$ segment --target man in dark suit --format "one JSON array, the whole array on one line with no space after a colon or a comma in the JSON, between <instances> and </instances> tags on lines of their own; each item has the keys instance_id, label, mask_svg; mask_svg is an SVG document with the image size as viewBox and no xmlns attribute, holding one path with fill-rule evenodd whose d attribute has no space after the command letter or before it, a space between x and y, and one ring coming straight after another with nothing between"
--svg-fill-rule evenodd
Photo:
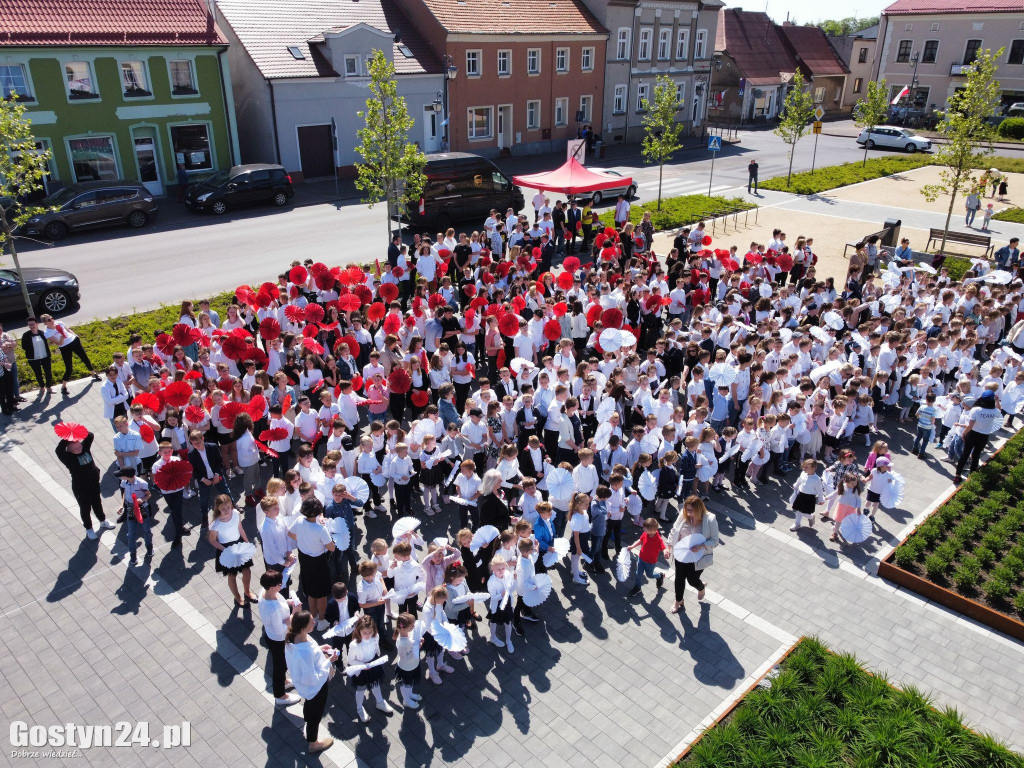
<instances>
[{"instance_id":1,"label":"man in dark suit","mask_svg":"<svg viewBox=\"0 0 1024 768\"><path fill-rule=\"evenodd\" d=\"M189 441L192 447L188 453L188 458L193 470L193 475L198 485L201 513L203 517L203 527L207 527L209 523L210 501L213 493L232 495L223 475L223 467L218 444L205 442L203 433L194 429L189 435Z\"/></svg>"},{"instance_id":2,"label":"man in dark suit","mask_svg":"<svg viewBox=\"0 0 1024 768\"><path fill-rule=\"evenodd\" d=\"M21 343L26 359L34 374L39 385L38 396L43 394L44 380L47 393L51 391L53 384L51 368L51 353L46 338L35 317L28 317L27 322L28 330L21 336Z\"/></svg>"},{"instance_id":3,"label":"man in dark suit","mask_svg":"<svg viewBox=\"0 0 1024 768\"><path fill-rule=\"evenodd\" d=\"M566 226L569 231L569 238L567 248L568 254L576 254L576 249L577 229L578 225L581 220L582 213L577 204L576 199L570 201L569 207L565 214L566 218Z\"/></svg>"}]
</instances>

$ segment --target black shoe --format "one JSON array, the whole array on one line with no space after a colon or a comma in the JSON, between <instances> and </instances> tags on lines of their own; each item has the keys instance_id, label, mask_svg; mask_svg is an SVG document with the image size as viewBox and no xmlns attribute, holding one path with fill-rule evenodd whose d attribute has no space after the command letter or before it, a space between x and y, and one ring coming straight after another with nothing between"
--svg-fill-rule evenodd
<instances>
[{"instance_id":1,"label":"black shoe","mask_svg":"<svg viewBox=\"0 0 1024 768\"><path fill-rule=\"evenodd\" d=\"M126 517L126 513L122 512L117 516L116 521L117 524L121 524L125 521Z\"/></svg>"},{"instance_id":2,"label":"black shoe","mask_svg":"<svg viewBox=\"0 0 1024 768\"><path fill-rule=\"evenodd\" d=\"M181 548L182 546L182 541L181 537L175 537L175 538L172 543L172 548Z\"/></svg>"},{"instance_id":3,"label":"black shoe","mask_svg":"<svg viewBox=\"0 0 1024 768\"><path fill-rule=\"evenodd\" d=\"M521 637L525 637L524 632L520 623L513 623L513 630L515 634Z\"/></svg>"},{"instance_id":4,"label":"black shoe","mask_svg":"<svg viewBox=\"0 0 1024 768\"><path fill-rule=\"evenodd\" d=\"M629 597L635 597L641 593L641 588L638 586L636 586L627 593Z\"/></svg>"},{"instance_id":5,"label":"black shoe","mask_svg":"<svg viewBox=\"0 0 1024 768\"><path fill-rule=\"evenodd\" d=\"M659 575L656 580L656 585L659 590L663 588L665 576L663 575Z\"/></svg>"},{"instance_id":6,"label":"black shoe","mask_svg":"<svg viewBox=\"0 0 1024 768\"><path fill-rule=\"evenodd\" d=\"M20 396L18 397L17 398L17 402L27 402L26 398Z\"/></svg>"},{"instance_id":7,"label":"black shoe","mask_svg":"<svg viewBox=\"0 0 1024 768\"><path fill-rule=\"evenodd\" d=\"M145 558L146 560L150 560L154 556L154 552L151 548L146 551Z\"/></svg>"},{"instance_id":8,"label":"black shoe","mask_svg":"<svg viewBox=\"0 0 1024 768\"><path fill-rule=\"evenodd\" d=\"M133 568L138 566L138 562L136 558L132 557L129 561L128 563L128 567L132 567Z\"/></svg>"}]
</instances>

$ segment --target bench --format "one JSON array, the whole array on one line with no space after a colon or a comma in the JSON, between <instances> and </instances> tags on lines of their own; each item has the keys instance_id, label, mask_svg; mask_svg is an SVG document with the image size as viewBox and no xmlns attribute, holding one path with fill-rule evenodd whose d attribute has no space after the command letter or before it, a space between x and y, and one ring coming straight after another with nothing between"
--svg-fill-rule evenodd
<instances>
[{"instance_id":1,"label":"bench","mask_svg":"<svg viewBox=\"0 0 1024 768\"><path fill-rule=\"evenodd\" d=\"M994 247L991 242L991 236L972 233L963 233L951 231L945 234L945 239L947 243L955 243L984 248L986 258L990 257ZM929 239L925 249L930 248L933 242L942 243L944 233L942 229L936 228L929 228Z\"/></svg>"},{"instance_id":2,"label":"bench","mask_svg":"<svg viewBox=\"0 0 1024 768\"><path fill-rule=\"evenodd\" d=\"M880 239L884 239L889 231L887 227L885 229L865 235L856 241L846 242L844 249L844 258L847 258L847 253L849 248L853 247L855 250L870 238L873 237L877 237Z\"/></svg>"}]
</instances>

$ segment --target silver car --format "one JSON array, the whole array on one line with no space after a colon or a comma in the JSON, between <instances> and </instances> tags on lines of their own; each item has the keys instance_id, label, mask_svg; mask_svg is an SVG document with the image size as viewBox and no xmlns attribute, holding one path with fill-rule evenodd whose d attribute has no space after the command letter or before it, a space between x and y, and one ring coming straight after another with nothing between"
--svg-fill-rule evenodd
<instances>
[{"instance_id":1,"label":"silver car","mask_svg":"<svg viewBox=\"0 0 1024 768\"><path fill-rule=\"evenodd\" d=\"M627 200L631 199L636 195L637 187L635 183L627 183L627 179L617 172L612 170L596 168L594 170L609 176L623 178L623 186L614 188L594 191L591 195L593 205L599 205L603 199L608 199L614 201L619 194L624 195Z\"/></svg>"},{"instance_id":2,"label":"silver car","mask_svg":"<svg viewBox=\"0 0 1024 768\"><path fill-rule=\"evenodd\" d=\"M870 149L876 146L881 148L900 149L910 153L918 151L930 151L931 143L928 139L918 136L912 131L906 128L891 126L878 126L870 130L864 129L856 139L858 145L865 146Z\"/></svg>"}]
</instances>

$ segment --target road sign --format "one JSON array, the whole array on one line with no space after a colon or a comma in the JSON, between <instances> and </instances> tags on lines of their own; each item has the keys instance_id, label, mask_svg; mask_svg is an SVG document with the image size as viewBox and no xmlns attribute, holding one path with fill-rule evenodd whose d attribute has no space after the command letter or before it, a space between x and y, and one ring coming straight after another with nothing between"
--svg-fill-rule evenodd
<instances>
[{"instance_id":1,"label":"road sign","mask_svg":"<svg viewBox=\"0 0 1024 768\"><path fill-rule=\"evenodd\" d=\"M815 120L819 122L823 119L825 112L821 105L818 105L815 110L814 114Z\"/></svg>"},{"instance_id":2,"label":"road sign","mask_svg":"<svg viewBox=\"0 0 1024 768\"><path fill-rule=\"evenodd\" d=\"M580 164L585 164L585 152L586 142L583 138L576 140L569 140L567 147L567 160L576 159Z\"/></svg>"},{"instance_id":3,"label":"road sign","mask_svg":"<svg viewBox=\"0 0 1024 768\"><path fill-rule=\"evenodd\" d=\"M820 120L813 123L813 134L820 134L822 131L822 123Z\"/></svg>"},{"instance_id":4,"label":"road sign","mask_svg":"<svg viewBox=\"0 0 1024 768\"><path fill-rule=\"evenodd\" d=\"M709 151L716 152L721 150L721 139L718 135L713 135L708 137L708 147L707 147Z\"/></svg>"}]
</instances>

